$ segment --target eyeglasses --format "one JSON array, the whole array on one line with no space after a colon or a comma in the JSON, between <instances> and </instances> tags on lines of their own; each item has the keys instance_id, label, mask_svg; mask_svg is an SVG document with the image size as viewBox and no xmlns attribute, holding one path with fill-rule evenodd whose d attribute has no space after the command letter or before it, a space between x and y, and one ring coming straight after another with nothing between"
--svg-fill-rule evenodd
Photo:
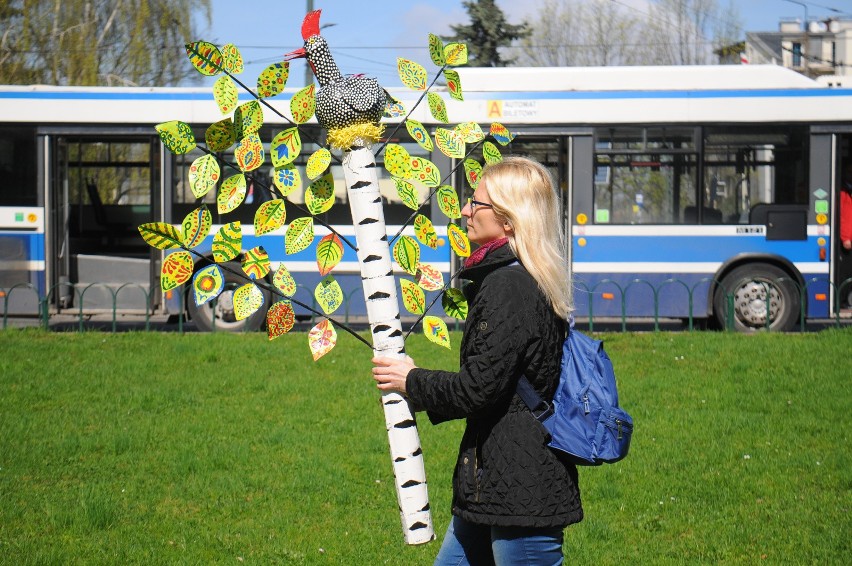
<instances>
[{"instance_id":1,"label":"eyeglasses","mask_svg":"<svg viewBox=\"0 0 852 566\"><path fill-rule=\"evenodd\" d=\"M488 208L493 208L493 205L491 203L487 203L480 201L478 201L472 198L468 198L467 201L468 206L470 207L471 213L474 213L477 206Z\"/></svg>"}]
</instances>

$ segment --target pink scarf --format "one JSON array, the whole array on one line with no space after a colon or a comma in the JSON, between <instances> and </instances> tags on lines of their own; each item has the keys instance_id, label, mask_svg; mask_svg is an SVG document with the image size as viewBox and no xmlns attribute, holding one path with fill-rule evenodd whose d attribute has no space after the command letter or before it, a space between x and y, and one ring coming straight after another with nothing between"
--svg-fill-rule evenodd
<instances>
[{"instance_id":1,"label":"pink scarf","mask_svg":"<svg viewBox=\"0 0 852 566\"><path fill-rule=\"evenodd\" d=\"M464 266L465 268L469 268L479 264L490 251L497 249L508 243L508 238L503 238L495 239L481 246L466 259Z\"/></svg>"}]
</instances>

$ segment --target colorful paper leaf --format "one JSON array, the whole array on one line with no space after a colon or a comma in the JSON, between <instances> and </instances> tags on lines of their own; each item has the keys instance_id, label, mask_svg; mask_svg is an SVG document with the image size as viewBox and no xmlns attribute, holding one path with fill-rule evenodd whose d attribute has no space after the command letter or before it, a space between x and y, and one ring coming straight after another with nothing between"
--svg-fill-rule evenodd
<instances>
[{"instance_id":1,"label":"colorful paper leaf","mask_svg":"<svg viewBox=\"0 0 852 566\"><path fill-rule=\"evenodd\" d=\"M196 198L201 198L216 185L220 177L220 170L218 162L215 156L207 154L195 159L190 166L188 174L188 178L191 191Z\"/></svg>"},{"instance_id":2,"label":"colorful paper leaf","mask_svg":"<svg viewBox=\"0 0 852 566\"><path fill-rule=\"evenodd\" d=\"M420 257L420 249L415 239L409 236L400 236L394 245L393 250L393 256L397 263L403 270L412 275L416 274L418 264Z\"/></svg>"},{"instance_id":3,"label":"colorful paper leaf","mask_svg":"<svg viewBox=\"0 0 852 566\"><path fill-rule=\"evenodd\" d=\"M471 251L468 237L464 231L454 224L450 223L447 228L447 234L451 247L458 256L463 257L468 257Z\"/></svg>"},{"instance_id":4,"label":"colorful paper leaf","mask_svg":"<svg viewBox=\"0 0 852 566\"><path fill-rule=\"evenodd\" d=\"M344 297L343 292L339 284L332 275L327 275L317 286L314 292L314 296L317 302L325 313L325 314L330 315L342 305Z\"/></svg>"},{"instance_id":5,"label":"colorful paper leaf","mask_svg":"<svg viewBox=\"0 0 852 566\"><path fill-rule=\"evenodd\" d=\"M295 313L289 300L281 300L273 304L267 312L267 327L269 340L273 340L290 331L293 327L295 323Z\"/></svg>"},{"instance_id":6,"label":"colorful paper leaf","mask_svg":"<svg viewBox=\"0 0 852 566\"><path fill-rule=\"evenodd\" d=\"M282 261L273 277L273 285L287 297L291 297L295 294L297 287L295 280L286 267Z\"/></svg>"},{"instance_id":7,"label":"colorful paper leaf","mask_svg":"<svg viewBox=\"0 0 852 566\"><path fill-rule=\"evenodd\" d=\"M245 200L247 184L244 174L238 174L227 178L223 183L217 196L217 209L220 214L228 213L236 209Z\"/></svg>"},{"instance_id":8,"label":"colorful paper leaf","mask_svg":"<svg viewBox=\"0 0 852 566\"><path fill-rule=\"evenodd\" d=\"M411 176L410 163L411 157L408 151L398 144L389 143L385 148L384 161L384 166L391 176L406 179Z\"/></svg>"},{"instance_id":9,"label":"colorful paper leaf","mask_svg":"<svg viewBox=\"0 0 852 566\"><path fill-rule=\"evenodd\" d=\"M222 54L216 46L211 43L202 41L187 43L185 46L186 52L192 65L202 74L208 76L214 76L220 73L223 67L223 58Z\"/></svg>"},{"instance_id":10,"label":"colorful paper leaf","mask_svg":"<svg viewBox=\"0 0 852 566\"><path fill-rule=\"evenodd\" d=\"M511 142L514 137L504 125L499 123L492 123L491 125L490 132L491 136L495 138L500 144L504 146Z\"/></svg>"},{"instance_id":11,"label":"colorful paper leaf","mask_svg":"<svg viewBox=\"0 0 852 566\"><path fill-rule=\"evenodd\" d=\"M421 122L409 118L405 122L406 128L413 139L422 147L427 151L431 152L433 148L433 144L431 138Z\"/></svg>"},{"instance_id":12,"label":"colorful paper leaf","mask_svg":"<svg viewBox=\"0 0 852 566\"><path fill-rule=\"evenodd\" d=\"M314 361L316 361L333 349L337 341L337 334L332 323L328 320L322 320L309 331L309 344Z\"/></svg>"},{"instance_id":13,"label":"colorful paper leaf","mask_svg":"<svg viewBox=\"0 0 852 566\"><path fill-rule=\"evenodd\" d=\"M273 182L280 192L282 196L287 196L297 189L301 188L302 183L300 174L297 168L292 163L284 166L275 168L273 174Z\"/></svg>"},{"instance_id":14,"label":"colorful paper leaf","mask_svg":"<svg viewBox=\"0 0 852 566\"><path fill-rule=\"evenodd\" d=\"M274 168L282 167L293 162L300 153L302 148L302 144L298 128L294 127L283 131L277 134L273 139L270 148L270 154L273 166Z\"/></svg>"},{"instance_id":15,"label":"colorful paper leaf","mask_svg":"<svg viewBox=\"0 0 852 566\"><path fill-rule=\"evenodd\" d=\"M465 320L468 313L468 303L461 290L454 288L449 288L444 291L442 298L442 305L447 315L460 320Z\"/></svg>"},{"instance_id":16,"label":"colorful paper leaf","mask_svg":"<svg viewBox=\"0 0 852 566\"><path fill-rule=\"evenodd\" d=\"M239 141L234 151L234 156L241 171L245 172L252 171L260 167L263 163L265 158L263 144L258 134L252 134Z\"/></svg>"},{"instance_id":17,"label":"colorful paper leaf","mask_svg":"<svg viewBox=\"0 0 852 566\"><path fill-rule=\"evenodd\" d=\"M413 225L416 237L423 244L433 249L437 249L438 245L438 239L437 234L432 223L428 218L421 214L418 214L415 218Z\"/></svg>"},{"instance_id":18,"label":"colorful paper leaf","mask_svg":"<svg viewBox=\"0 0 852 566\"><path fill-rule=\"evenodd\" d=\"M465 177L470 187L475 190L478 186L482 171L482 165L474 159L469 158L464 160L463 164L465 172Z\"/></svg>"},{"instance_id":19,"label":"colorful paper leaf","mask_svg":"<svg viewBox=\"0 0 852 566\"><path fill-rule=\"evenodd\" d=\"M314 215L326 212L332 207L335 201L334 184L333 174L329 173L311 184L305 194L305 203L309 211Z\"/></svg>"},{"instance_id":20,"label":"colorful paper leaf","mask_svg":"<svg viewBox=\"0 0 852 566\"><path fill-rule=\"evenodd\" d=\"M229 114L234 111L238 103L238 91L236 85L229 75L223 75L217 79L213 86L214 99L222 114Z\"/></svg>"},{"instance_id":21,"label":"colorful paper leaf","mask_svg":"<svg viewBox=\"0 0 852 566\"><path fill-rule=\"evenodd\" d=\"M502 155L498 148L494 144L489 141L485 141L483 145L483 156L486 164L490 164L499 163L502 159Z\"/></svg>"},{"instance_id":22,"label":"colorful paper leaf","mask_svg":"<svg viewBox=\"0 0 852 566\"><path fill-rule=\"evenodd\" d=\"M237 288L233 293L234 311L236 320L243 320L249 317L259 310L264 302L264 297L262 291L253 283L248 283Z\"/></svg>"},{"instance_id":23,"label":"colorful paper leaf","mask_svg":"<svg viewBox=\"0 0 852 566\"><path fill-rule=\"evenodd\" d=\"M484 139L485 135L478 123L474 122L466 122L457 125L455 129L462 137L466 143L476 143Z\"/></svg>"},{"instance_id":24,"label":"colorful paper leaf","mask_svg":"<svg viewBox=\"0 0 852 566\"><path fill-rule=\"evenodd\" d=\"M344 252L343 245L339 237L335 233L330 233L322 238L317 245L316 251L318 268L321 276L327 275L333 268L339 264L343 257Z\"/></svg>"},{"instance_id":25,"label":"colorful paper leaf","mask_svg":"<svg viewBox=\"0 0 852 566\"><path fill-rule=\"evenodd\" d=\"M428 37L430 58L435 65L441 67L445 64L443 41L439 37L430 33Z\"/></svg>"},{"instance_id":26,"label":"colorful paper leaf","mask_svg":"<svg viewBox=\"0 0 852 566\"><path fill-rule=\"evenodd\" d=\"M416 285L413 281L404 278L400 278L401 295L404 306L408 312L419 316L425 312L425 295L422 289Z\"/></svg>"},{"instance_id":27,"label":"colorful paper leaf","mask_svg":"<svg viewBox=\"0 0 852 566\"><path fill-rule=\"evenodd\" d=\"M171 121L159 124L155 127L164 146L172 153L178 155L182 155L188 153L196 148L196 142L191 127L187 123L176 120Z\"/></svg>"},{"instance_id":28,"label":"colorful paper leaf","mask_svg":"<svg viewBox=\"0 0 852 566\"><path fill-rule=\"evenodd\" d=\"M321 148L314 152L309 158L306 165L306 173L309 179L314 180L326 171L331 162L331 152L326 148Z\"/></svg>"},{"instance_id":29,"label":"colorful paper leaf","mask_svg":"<svg viewBox=\"0 0 852 566\"><path fill-rule=\"evenodd\" d=\"M446 69L444 71L444 75L447 82L447 88L451 98L460 101L464 101L460 78L457 71Z\"/></svg>"},{"instance_id":30,"label":"colorful paper leaf","mask_svg":"<svg viewBox=\"0 0 852 566\"><path fill-rule=\"evenodd\" d=\"M407 114L405 107L401 102L390 97L388 97L385 108L383 112L383 117L390 118L395 118L403 116Z\"/></svg>"},{"instance_id":31,"label":"colorful paper leaf","mask_svg":"<svg viewBox=\"0 0 852 566\"><path fill-rule=\"evenodd\" d=\"M223 57L223 66L225 70L232 74L241 74L244 70L244 64L242 56L237 47L233 43L228 43L222 47L220 51Z\"/></svg>"},{"instance_id":32,"label":"colorful paper leaf","mask_svg":"<svg viewBox=\"0 0 852 566\"><path fill-rule=\"evenodd\" d=\"M419 210L419 203L417 191L412 183L404 179L394 177L393 179L395 183L398 195L404 205L413 210Z\"/></svg>"},{"instance_id":33,"label":"colorful paper leaf","mask_svg":"<svg viewBox=\"0 0 852 566\"><path fill-rule=\"evenodd\" d=\"M240 139L258 132L264 123L263 112L260 103L256 100L252 100L238 106L234 112L233 120L237 138Z\"/></svg>"},{"instance_id":34,"label":"colorful paper leaf","mask_svg":"<svg viewBox=\"0 0 852 566\"><path fill-rule=\"evenodd\" d=\"M291 100L290 105L291 113L293 117L293 121L298 124L306 123L314 114L316 107L315 90L315 86L313 83L296 92Z\"/></svg>"},{"instance_id":35,"label":"colorful paper leaf","mask_svg":"<svg viewBox=\"0 0 852 566\"><path fill-rule=\"evenodd\" d=\"M436 93L428 92L427 96L430 112L434 119L443 123L448 123L449 121L447 114L446 104L445 103L441 96Z\"/></svg>"},{"instance_id":36,"label":"colorful paper leaf","mask_svg":"<svg viewBox=\"0 0 852 566\"><path fill-rule=\"evenodd\" d=\"M468 61L468 50L466 44L458 43L447 43L444 48L444 57L447 65L452 66L459 66L466 65Z\"/></svg>"},{"instance_id":37,"label":"colorful paper leaf","mask_svg":"<svg viewBox=\"0 0 852 566\"><path fill-rule=\"evenodd\" d=\"M186 215L182 222L182 240L185 247L190 249L195 247L203 241L209 233L212 226L212 217L206 205L202 205Z\"/></svg>"},{"instance_id":38,"label":"colorful paper leaf","mask_svg":"<svg viewBox=\"0 0 852 566\"><path fill-rule=\"evenodd\" d=\"M454 130L450 130L438 127L435 134L436 144L440 151L450 158L461 159L465 157L465 141L460 133Z\"/></svg>"},{"instance_id":39,"label":"colorful paper leaf","mask_svg":"<svg viewBox=\"0 0 852 566\"><path fill-rule=\"evenodd\" d=\"M302 217L294 220L288 227L285 237L285 254L295 254L307 248L314 241L314 223L312 217Z\"/></svg>"},{"instance_id":40,"label":"colorful paper leaf","mask_svg":"<svg viewBox=\"0 0 852 566\"><path fill-rule=\"evenodd\" d=\"M219 229L213 239L212 250L214 261L220 263L228 261L238 256L242 249L241 221L236 221L224 225Z\"/></svg>"},{"instance_id":41,"label":"colorful paper leaf","mask_svg":"<svg viewBox=\"0 0 852 566\"><path fill-rule=\"evenodd\" d=\"M265 68L260 74L257 80L257 93L259 97L264 98L274 97L284 91L289 74L289 61L280 63L275 63Z\"/></svg>"},{"instance_id":42,"label":"colorful paper leaf","mask_svg":"<svg viewBox=\"0 0 852 566\"><path fill-rule=\"evenodd\" d=\"M275 199L264 203L256 210L254 221L255 236L259 236L274 231L281 227L286 219L286 212L285 201L282 199Z\"/></svg>"},{"instance_id":43,"label":"colorful paper leaf","mask_svg":"<svg viewBox=\"0 0 852 566\"><path fill-rule=\"evenodd\" d=\"M163 262L161 270L161 287L163 291L169 291L179 286L188 280L192 275L194 266L191 254L186 251L178 251L168 255Z\"/></svg>"},{"instance_id":44,"label":"colorful paper leaf","mask_svg":"<svg viewBox=\"0 0 852 566\"><path fill-rule=\"evenodd\" d=\"M446 324L440 318L433 316L426 316L423 320L423 325L424 333L427 339L432 342L448 349L451 347L449 333Z\"/></svg>"},{"instance_id":45,"label":"colorful paper leaf","mask_svg":"<svg viewBox=\"0 0 852 566\"><path fill-rule=\"evenodd\" d=\"M448 218L453 219L461 218L461 210L459 201L454 188L448 185L441 185L436 191L435 196L438 205L443 214L445 214Z\"/></svg>"},{"instance_id":46,"label":"colorful paper leaf","mask_svg":"<svg viewBox=\"0 0 852 566\"><path fill-rule=\"evenodd\" d=\"M202 305L218 296L224 288L224 276L221 268L217 265L213 264L205 267L196 272L193 278L193 292L195 303L198 307Z\"/></svg>"},{"instance_id":47,"label":"colorful paper leaf","mask_svg":"<svg viewBox=\"0 0 852 566\"><path fill-rule=\"evenodd\" d=\"M205 133L205 142L209 150L215 152L223 152L230 148L236 141L236 135L232 119L229 117L212 124L208 127Z\"/></svg>"},{"instance_id":48,"label":"colorful paper leaf","mask_svg":"<svg viewBox=\"0 0 852 566\"><path fill-rule=\"evenodd\" d=\"M268 254L262 246L257 246L245 252L244 258L241 266L244 273L252 280L256 280L261 279L267 275L271 268Z\"/></svg>"},{"instance_id":49,"label":"colorful paper leaf","mask_svg":"<svg viewBox=\"0 0 852 566\"><path fill-rule=\"evenodd\" d=\"M409 88L418 91L426 89L428 76L424 67L417 63L403 58L398 58L397 63L399 76L403 84Z\"/></svg>"},{"instance_id":50,"label":"colorful paper leaf","mask_svg":"<svg viewBox=\"0 0 852 566\"><path fill-rule=\"evenodd\" d=\"M410 168L414 179L422 183L428 187L437 187L440 183L440 171L430 160L420 157L412 157L410 163Z\"/></svg>"},{"instance_id":51,"label":"colorful paper leaf","mask_svg":"<svg viewBox=\"0 0 852 566\"><path fill-rule=\"evenodd\" d=\"M138 229L142 237L152 247L162 250L179 248L183 245L183 240L177 228L169 223L159 222L141 224Z\"/></svg>"},{"instance_id":52,"label":"colorful paper leaf","mask_svg":"<svg viewBox=\"0 0 852 566\"><path fill-rule=\"evenodd\" d=\"M419 286L426 291L436 291L441 290L444 286L444 281L442 272L431 264L419 263L417 267L416 280Z\"/></svg>"}]
</instances>

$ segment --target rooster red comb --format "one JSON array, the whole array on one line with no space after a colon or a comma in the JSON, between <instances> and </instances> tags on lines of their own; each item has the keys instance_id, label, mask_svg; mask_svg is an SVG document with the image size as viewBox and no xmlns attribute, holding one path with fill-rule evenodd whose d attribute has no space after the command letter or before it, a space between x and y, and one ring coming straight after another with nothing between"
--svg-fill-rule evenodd
<instances>
[{"instance_id":1,"label":"rooster red comb","mask_svg":"<svg viewBox=\"0 0 852 566\"><path fill-rule=\"evenodd\" d=\"M307 14L303 22L301 30L302 36L306 42L310 36L319 35L320 29L319 23L321 10L316 10Z\"/></svg>"}]
</instances>

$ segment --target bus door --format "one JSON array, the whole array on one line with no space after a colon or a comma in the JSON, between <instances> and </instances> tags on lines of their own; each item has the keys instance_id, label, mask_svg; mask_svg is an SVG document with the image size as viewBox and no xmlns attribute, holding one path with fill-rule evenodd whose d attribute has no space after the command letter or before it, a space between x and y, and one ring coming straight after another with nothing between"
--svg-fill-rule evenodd
<instances>
[{"instance_id":1,"label":"bus door","mask_svg":"<svg viewBox=\"0 0 852 566\"><path fill-rule=\"evenodd\" d=\"M34 128L25 126L2 125L0 129L0 218L0 315L35 315L39 313L40 298L45 294L44 208L37 189L38 184L37 147Z\"/></svg>"},{"instance_id":2,"label":"bus door","mask_svg":"<svg viewBox=\"0 0 852 566\"><path fill-rule=\"evenodd\" d=\"M852 198L847 196L852 188L852 133L846 133L837 136L837 164L835 203L836 219L834 224L835 228L832 240L835 244L834 249L835 259L833 273L833 287L838 295L835 304L839 304L841 316L852 317L852 250L845 250L841 234L852 229L852 210L845 217L840 214L840 203L842 198Z\"/></svg>"},{"instance_id":3,"label":"bus door","mask_svg":"<svg viewBox=\"0 0 852 566\"><path fill-rule=\"evenodd\" d=\"M158 302L158 296L150 296L154 255L138 233L137 226L153 219L153 207L159 187L159 139L150 135L56 135L51 137L50 185L51 197L52 286L56 289L53 304L57 309L67 308L90 314L117 312L126 314L143 313Z\"/></svg>"}]
</instances>

